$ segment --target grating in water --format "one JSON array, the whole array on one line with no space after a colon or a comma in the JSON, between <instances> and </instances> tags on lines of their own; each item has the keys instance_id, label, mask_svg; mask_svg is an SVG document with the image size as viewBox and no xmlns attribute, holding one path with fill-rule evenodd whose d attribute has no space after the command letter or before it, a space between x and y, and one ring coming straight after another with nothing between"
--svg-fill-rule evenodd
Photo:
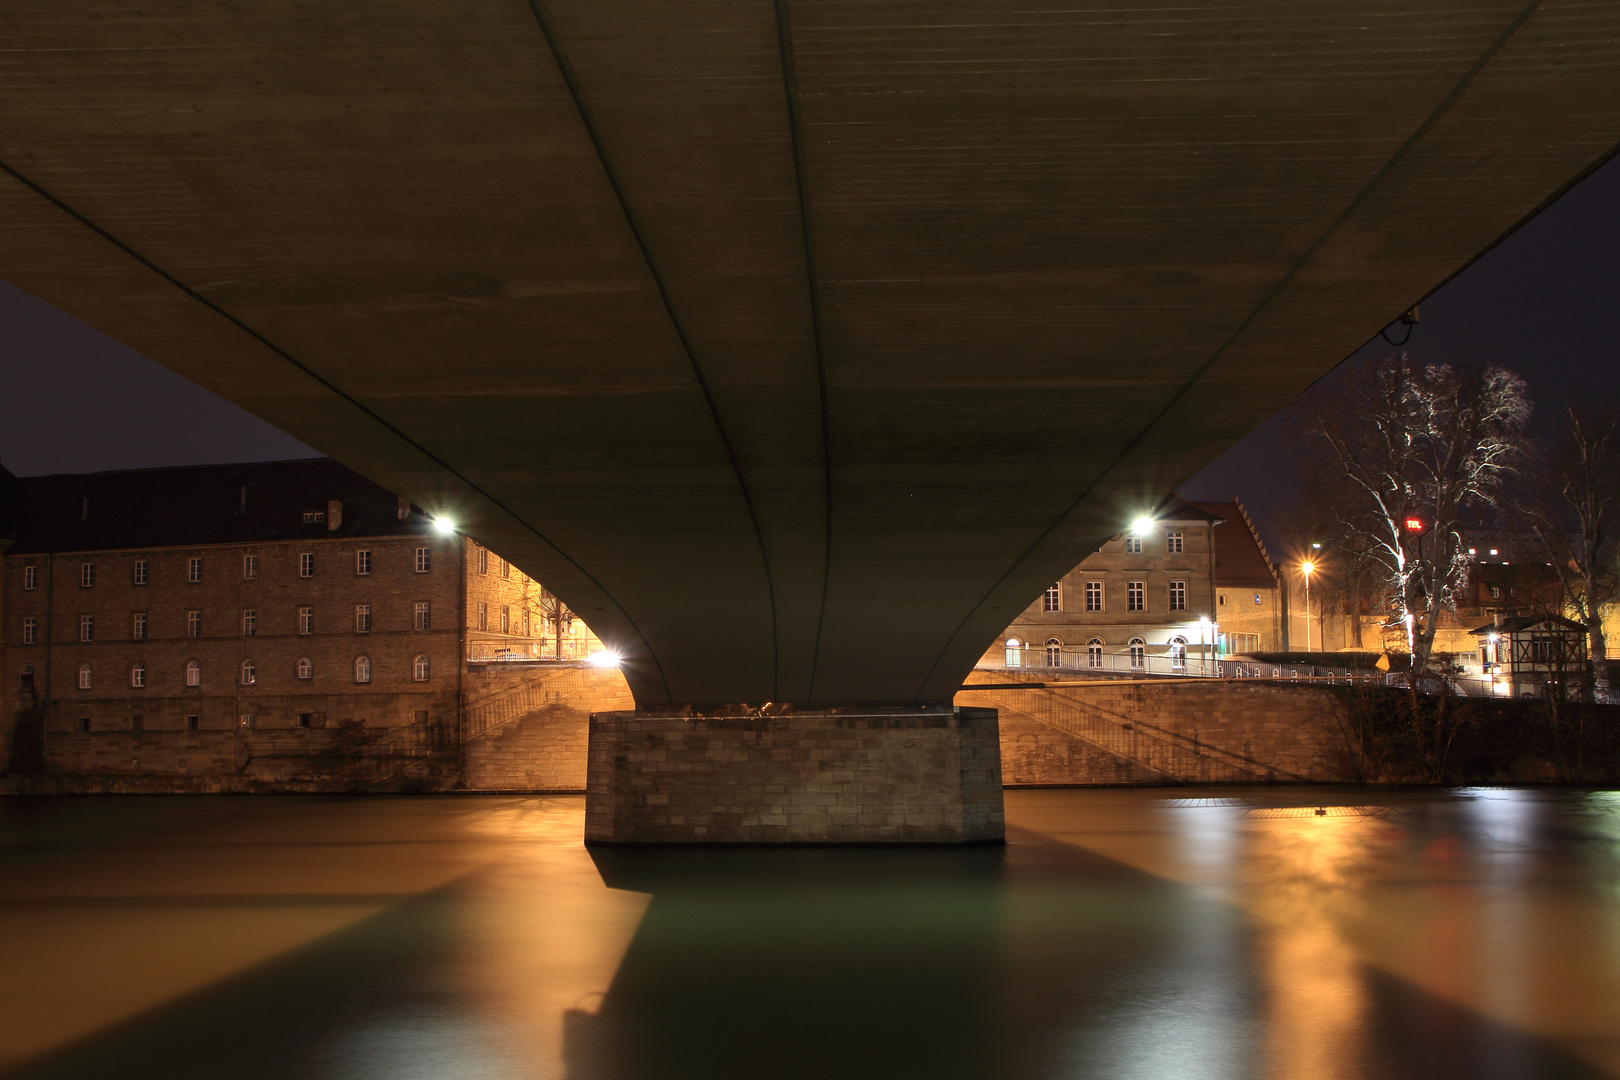
<instances>
[{"instance_id":1,"label":"grating in water","mask_svg":"<svg viewBox=\"0 0 1620 1080\"><path fill-rule=\"evenodd\" d=\"M1391 806L1369 806L1268 807L1248 809L1243 817L1252 818L1298 818L1321 817L1372 817L1387 816L1395 812Z\"/></svg>"},{"instance_id":2,"label":"grating in water","mask_svg":"<svg viewBox=\"0 0 1620 1080\"><path fill-rule=\"evenodd\" d=\"M1185 798L1181 799L1170 799L1160 800L1160 806L1171 808L1233 807L1243 807L1251 805L1248 800L1240 798Z\"/></svg>"}]
</instances>

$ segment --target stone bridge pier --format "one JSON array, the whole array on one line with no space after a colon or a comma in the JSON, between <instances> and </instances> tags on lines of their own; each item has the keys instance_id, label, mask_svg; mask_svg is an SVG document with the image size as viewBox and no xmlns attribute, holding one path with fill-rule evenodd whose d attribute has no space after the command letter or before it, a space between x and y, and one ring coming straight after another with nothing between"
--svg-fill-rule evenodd
<instances>
[{"instance_id":1,"label":"stone bridge pier","mask_svg":"<svg viewBox=\"0 0 1620 1080\"><path fill-rule=\"evenodd\" d=\"M877 843L954 844L1002 842L1004 826L997 710L932 703L889 705L651 708L593 714L590 721L585 839L590 843Z\"/></svg>"}]
</instances>

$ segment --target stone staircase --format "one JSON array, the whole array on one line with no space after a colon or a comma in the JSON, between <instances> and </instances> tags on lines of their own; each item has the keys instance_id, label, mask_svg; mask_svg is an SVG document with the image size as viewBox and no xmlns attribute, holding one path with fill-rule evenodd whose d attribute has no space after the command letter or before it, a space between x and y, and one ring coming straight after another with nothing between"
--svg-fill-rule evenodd
<instances>
[{"instance_id":1,"label":"stone staircase","mask_svg":"<svg viewBox=\"0 0 1620 1080\"><path fill-rule=\"evenodd\" d=\"M1105 753L1131 763L1155 778L1145 783L1251 783L1306 779L1251 758L1217 747L1164 727L1105 709L1082 699L1077 693L1053 687L1021 689L976 690L969 686L962 688L966 703L996 707L1005 716L1021 717L1048 726Z\"/></svg>"}]
</instances>

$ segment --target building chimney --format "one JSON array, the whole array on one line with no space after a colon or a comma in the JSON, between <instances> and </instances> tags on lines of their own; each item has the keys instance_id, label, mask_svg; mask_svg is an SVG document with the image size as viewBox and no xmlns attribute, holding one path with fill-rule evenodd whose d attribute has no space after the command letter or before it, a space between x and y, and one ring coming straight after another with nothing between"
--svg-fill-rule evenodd
<instances>
[{"instance_id":1,"label":"building chimney","mask_svg":"<svg viewBox=\"0 0 1620 1080\"><path fill-rule=\"evenodd\" d=\"M246 484L241 484L239 491L239 515L245 514L248 503L248 488Z\"/></svg>"},{"instance_id":2,"label":"building chimney","mask_svg":"<svg viewBox=\"0 0 1620 1080\"><path fill-rule=\"evenodd\" d=\"M1493 612L1493 624L1496 628L1500 628L1501 624L1501 612L1498 610Z\"/></svg>"},{"instance_id":3,"label":"building chimney","mask_svg":"<svg viewBox=\"0 0 1620 1080\"><path fill-rule=\"evenodd\" d=\"M402 521L408 518L410 510L410 501L403 497L398 497L397 519Z\"/></svg>"},{"instance_id":4,"label":"building chimney","mask_svg":"<svg viewBox=\"0 0 1620 1080\"><path fill-rule=\"evenodd\" d=\"M342 502L338 500L329 500L327 504L326 523L328 531L335 531L340 527L342 520Z\"/></svg>"},{"instance_id":5,"label":"building chimney","mask_svg":"<svg viewBox=\"0 0 1620 1080\"><path fill-rule=\"evenodd\" d=\"M89 507L89 497L86 495L82 496L81 507L81 523L88 521Z\"/></svg>"}]
</instances>

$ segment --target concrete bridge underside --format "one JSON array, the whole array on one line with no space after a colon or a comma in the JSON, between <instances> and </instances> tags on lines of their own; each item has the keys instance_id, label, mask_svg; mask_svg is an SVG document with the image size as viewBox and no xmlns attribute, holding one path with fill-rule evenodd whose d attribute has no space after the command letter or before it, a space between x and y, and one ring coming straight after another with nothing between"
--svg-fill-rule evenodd
<instances>
[{"instance_id":1,"label":"concrete bridge underside","mask_svg":"<svg viewBox=\"0 0 1620 1080\"><path fill-rule=\"evenodd\" d=\"M1191 474L1612 151L1620 137L1620 5L1604 2L1054 3L566 0L82 4L64 0L0 10L0 275L461 525L556 590L616 648L639 704L945 702L989 640L1035 595L1135 512Z\"/></svg>"}]
</instances>

